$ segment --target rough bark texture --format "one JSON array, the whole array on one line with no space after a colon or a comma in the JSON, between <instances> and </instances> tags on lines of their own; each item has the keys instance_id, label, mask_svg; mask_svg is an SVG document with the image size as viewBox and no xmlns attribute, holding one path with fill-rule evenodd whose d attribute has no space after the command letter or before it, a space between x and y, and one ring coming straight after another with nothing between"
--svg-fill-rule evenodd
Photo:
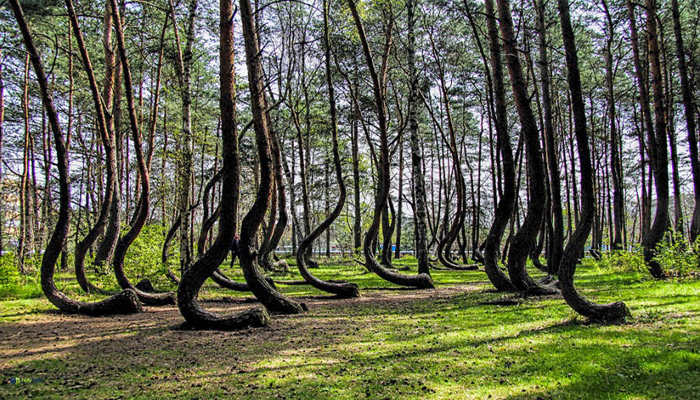
<instances>
[{"instance_id":1,"label":"rough bark texture","mask_svg":"<svg viewBox=\"0 0 700 400\"><path fill-rule=\"evenodd\" d=\"M653 172L656 191L656 212L651 228L642 243L645 261L652 276L656 278L665 278L666 276L660 264L654 260L656 246L663 238L667 231L669 224L669 194L668 161L666 126L665 99L663 87L663 79L660 61L659 39L657 29L656 0L646 0L648 49L651 74L651 86L653 94L655 129L647 131L647 135L650 146L648 146Z\"/></svg>"},{"instance_id":2,"label":"rough bark texture","mask_svg":"<svg viewBox=\"0 0 700 400\"><path fill-rule=\"evenodd\" d=\"M251 96L251 106L257 147L260 172L260 182L254 203L242 222L240 240L240 261L246 281L254 295L272 312L291 314L304 312L302 305L276 291L264 278L257 263L257 254L254 248L254 240L259 227L263 220L268 207L273 185L272 166L273 162L270 147L270 134L266 113L267 107L264 92L264 78L261 62L261 55L257 33L249 0L240 0L240 8L243 34L245 43L246 62Z\"/></svg>"},{"instance_id":3,"label":"rough bark texture","mask_svg":"<svg viewBox=\"0 0 700 400\"><path fill-rule=\"evenodd\" d=\"M284 182L284 177L281 148L275 132L271 130L270 133L271 136L270 140L271 150L273 158L274 184L273 202L275 206L271 207L270 214L270 219L273 223L269 224L266 241L260 248L258 258L260 264L263 269L267 271L276 271L280 265L286 270L288 267L285 260L275 261L274 256L274 252L287 227L288 219L286 199L286 190ZM268 111L265 116L268 120L268 126L272 126ZM274 222L273 214L277 212L277 218Z\"/></svg>"},{"instance_id":4,"label":"rough bark texture","mask_svg":"<svg viewBox=\"0 0 700 400\"><path fill-rule=\"evenodd\" d=\"M515 205L515 169L510 139L508 132L507 112L500 47L493 0L486 0L487 26L490 44L490 61L493 79L495 107L495 126L498 146L501 155L503 174L502 181L503 191L495 213L493 222L484 244L484 266L488 277L497 290L512 292L516 290L509 278L502 271L498 263L500 246L502 238Z\"/></svg>"},{"instance_id":5,"label":"rough bark texture","mask_svg":"<svg viewBox=\"0 0 700 400\"><path fill-rule=\"evenodd\" d=\"M201 257L184 273L178 289L178 308L189 325L201 329L219 329L224 330L241 329L253 326L266 326L269 322L269 315L264 308L253 309L234 316L221 316L205 310L197 300L197 295L202 285L217 269L225 259L233 242L236 225L236 212L239 195L239 159L235 120L236 116L235 102L234 65L233 5L231 1L220 0L220 83L221 95L220 99L223 160L222 172L221 213L218 233L214 242L207 252Z\"/></svg>"},{"instance_id":6,"label":"rough bark texture","mask_svg":"<svg viewBox=\"0 0 700 400\"><path fill-rule=\"evenodd\" d=\"M323 4L324 28L324 35L323 39L325 54L326 82L328 87L330 114L330 124L332 145L333 159L339 193L338 201L332 212L306 237L300 241L296 254L297 266L304 280L316 288L336 295L341 298L356 297L360 296L357 284L342 282L337 283L324 281L314 276L308 269L306 263L306 254L308 249L312 244L324 231L328 229L341 213L345 204L347 194L345 184L342 175L342 169L338 147L337 113L330 61L331 56L329 38L328 15L328 0L324 0Z\"/></svg>"},{"instance_id":7,"label":"rough bark texture","mask_svg":"<svg viewBox=\"0 0 700 400\"><path fill-rule=\"evenodd\" d=\"M606 78L608 97L608 104L610 123L610 153L612 174L613 196L613 229L612 248L618 250L622 249L623 245L623 233L625 222L624 189L623 172L621 158L620 138L617 129L617 123L616 119L617 113L615 101L614 84L614 68L613 63L612 48L614 41L614 24L606 1L602 1L605 10L608 30L608 36L606 44Z\"/></svg>"},{"instance_id":8,"label":"rough bark texture","mask_svg":"<svg viewBox=\"0 0 700 400\"><path fill-rule=\"evenodd\" d=\"M105 62L105 74L102 95L102 100L105 106L108 111L105 116L106 126L109 136L111 145L115 152L114 163L112 167L115 174L117 173L117 154L115 126L115 119L119 114L111 112L114 103L115 89L114 91L115 78L115 57L112 45L112 35L113 25L112 21L111 0L106 0L103 22L103 42ZM119 191L119 182L116 178L111 192L112 196L109 219L104 236L100 242L96 253L94 262L96 266L100 267L111 262L120 231L121 203Z\"/></svg>"},{"instance_id":9,"label":"rough bark texture","mask_svg":"<svg viewBox=\"0 0 700 400\"><path fill-rule=\"evenodd\" d=\"M98 217L82 241L77 243L75 251L75 271L78 282L82 289L87 292L105 293L107 292L90 283L85 274L84 261L87 252L97 239L104 231L108 218L112 200L115 181L115 172L113 168L116 165L114 151L107 128L105 114L92 65L75 12L72 1L67 0L66 4L72 29L75 37L87 76L97 118L97 123L106 159L106 177L105 192Z\"/></svg>"},{"instance_id":10,"label":"rough bark texture","mask_svg":"<svg viewBox=\"0 0 700 400\"><path fill-rule=\"evenodd\" d=\"M675 39L682 93L689 147L691 168L694 186L694 194L695 204L691 221L690 230L690 237L691 241L695 241L700 234L700 162L698 152L697 128L692 96L692 86L689 78L680 20L680 12L677 0L671 0L673 24Z\"/></svg>"},{"instance_id":11,"label":"rough bark texture","mask_svg":"<svg viewBox=\"0 0 700 400\"><path fill-rule=\"evenodd\" d=\"M538 11L539 49L539 59L544 117L544 127L547 161L549 173L550 211L552 225L549 250L547 254L548 262L548 273L557 274L556 268L559 264L563 250L564 236L564 227L559 169L557 154L557 143L555 142L550 87L551 77L547 49L548 45L545 15L546 15L546 6L544 0L539 0L536 6Z\"/></svg>"},{"instance_id":12,"label":"rough bark texture","mask_svg":"<svg viewBox=\"0 0 700 400\"><path fill-rule=\"evenodd\" d=\"M509 1L504 0L497 0L500 23L500 30L503 38L506 57L506 63L511 79L511 83L516 105L520 119L523 137L525 141L530 193L526 217L520 229L514 237L509 249L507 267L513 285L520 291L526 294L550 294L557 293L556 289L538 284L530 277L525 268L525 264L530 250L534 243L542 222L546 205L546 194L544 165L540 152L540 143L538 131L527 91L527 86L519 58L513 29L513 25Z\"/></svg>"},{"instance_id":13,"label":"rough bark texture","mask_svg":"<svg viewBox=\"0 0 700 400\"><path fill-rule=\"evenodd\" d=\"M175 304L173 293L162 293L154 294L141 291L132 284L124 273L124 264L126 253L144 226L149 214L149 177L141 145L141 139L132 90L132 79L125 47L123 31L119 10L115 0L111 0L114 22L116 30L122 73L124 80L125 92L132 136L135 149L139 172L141 188L140 203L135 221L130 230L118 241L114 256L113 267L118 284L124 289L133 289L143 303L151 305Z\"/></svg>"},{"instance_id":14,"label":"rough bark texture","mask_svg":"<svg viewBox=\"0 0 700 400\"><path fill-rule=\"evenodd\" d=\"M382 278L398 285L420 288L433 288L434 285L430 276L424 273L413 276L407 276L390 271L381 266L375 259L373 243L378 233L382 212L387 205L390 189L389 185L390 171L386 109L384 98L384 90L380 82L380 78L377 72L367 38L365 34L363 25L354 0L348 0L353 18L358 31L367 65L372 79L374 97L379 126L380 140L377 187L373 219L363 241L363 251L365 258L365 263L368 268ZM391 40L387 40L383 62L382 74L382 81L386 73L386 64Z\"/></svg>"},{"instance_id":15,"label":"rough bark texture","mask_svg":"<svg viewBox=\"0 0 700 400\"><path fill-rule=\"evenodd\" d=\"M418 122L418 103L419 94L417 69L415 63L416 44L415 33L415 0L408 0L406 5L408 17L408 57L409 79L408 119L410 135L413 189L415 208L414 222L415 226L415 253L418 263L418 272L430 275L430 266L427 239L427 221L425 181L423 170L423 156L420 144L420 138Z\"/></svg>"},{"instance_id":16,"label":"rough bark texture","mask_svg":"<svg viewBox=\"0 0 700 400\"><path fill-rule=\"evenodd\" d=\"M73 300L58 290L53 279L56 263L68 236L70 225L70 197L69 166L67 150L61 131L58 115L54 106L53 98L48 88L48 84L40 56L35 46L20 5L18 0L10 0L10 4L22 34L26 49L29 54L39 84L43 104L46 110L53 135L56 151L59 180L60 203L58 217L55 227L43 255L41 267L41 278L42 290L50 302L64 312L91 315L102 315L132 313L141 311L141 306L135 292L128 289L102 301L94 303L90 303Z\"/></svg>"},{"instance_id":17,"label":"rough bark texture","mask_svg":"<svg viewBox=\"0 0 700 400\"><path fill-rule=\"evenodd\" d=\"M584 316L596 320L616 321L629 317L630 313L625 304L621 302L603 305L594 303L586 299L575 289L573 280L577 262L590 233L595 212L595 195L593 183L594 172L591 160L586 123L585 106L583 101L574 32L570 21L568 0L558 0L558 5L566 55L567 77L571 94L574 122L580 162L581 192L581 218L564 252L559 269L559 280L563 295L566 301L575 311Z\"/></svg>"}]
</instances>

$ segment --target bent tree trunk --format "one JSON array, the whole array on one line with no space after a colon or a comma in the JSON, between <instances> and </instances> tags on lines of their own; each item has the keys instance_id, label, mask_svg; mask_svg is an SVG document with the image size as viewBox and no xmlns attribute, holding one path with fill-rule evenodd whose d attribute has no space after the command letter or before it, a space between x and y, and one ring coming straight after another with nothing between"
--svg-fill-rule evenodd
<instances>
[{"instance_id":1,"label":"bent tree trunk","mask_svg":"<svg viewBox=\"0 0 700 400\"><path fill-rule=\"evenodd\" d=\"M270 223L268 227L268 234L263 246L261 246L259 254L259 262L263 269L269 271L275 271L279 266L283 266L284 271L289 268L285 261L281 260L276 262L272 256L287 226L288 218L286 207L286 196L283 171L281 148L275 132L271 130L270 133L271 137L270 142L273 159L274 175L274 187L276 195L273 199L274 206L270 210ZM268 126L272 125L268 112L265 113L268 120ZM277 221L275 222L273 216L273 212L277 212Z\"/></svg>"},{"instance_id":2,"label":"bent tree trunk","mask_svg":"<svg viewBox=\"0 0 700 400\"><path fill-rule=\"evenodd\" d=\"M219 170L209 181L205 187L202 202L204 209L203 221L198 240L197 259L201 258L205 251L206 239L215 222L220 218L221 212L221 205L219 204L211 215L209 215L209 196L216 183L221 179L223 170ZM227 277L224 273L218 269L211 275L211 279L220 286L227 289L238 291L250 291L250 287L245 283L235 281ZM167 252L166 243L168 248L171 241L179 227L181 219L179 216L175 223L168 233L163 249L162 259L162 263L165 264L167 260ZM167 276L175 276L169 268ZM179 279L175 282L179 284Z\"/></svg>"},{"instance_id":3,"label":"bent tree trunk","mask_svg":"<svg viewBox=\"0 0 700 400\"><path fill-rule=\"evenodd\" d=\"M240 8L243 34L245 43L246 62L251 96L251 106L259 160L260 182L254 203L242 222L239 257L246 281L254 294L269 311L288 314L304 312L304 308L297 302L288 298L277 291L267 282L261 272L257 262L257 254L254 249L254 239L268 207L273 185L272 166L272 156L270 148L270 133L266 114L267 106L264 91L264 79L261 62L261 55L257 33L249 0L240 0Z\"/></svg>"},{"instance_id":4,"label":"bent tree trunk","mask_svg":"<svg viewBox=\"0 0 700 400\"><path fill-rule=\"evenodd\" d=\"M324 0L323 4L324 38L326 78L328 87L331 127L332 153L339 193L338 202L333 210L322 223L300 242L296 256L298 268L305 281L318 289L335 294L339 297L343 298L360 296L358 286L353 283L339 283L327 282L317 278L309 271L306 265L306 253L312 244L324 231L328 229L342 211L346 200L346 187L342 175L342 169L338 147L337 112L330 63L330 51L328 17L329 11L328 0Z\"/></svg>"},{"instance_id":5,"label":"bent tree trunk","mask_svg":"<svg viewBox=\"0 0 700 400\"><path fill-rule=\"evenodd\" d=\"M390 271L381 266L375 259L373 243L378 233L382 212L387 205L390 188L389 183L390 171L386 109L384 98L385 90L380 82L379 76L377 72L365 33L363 25L354 0L348 0L353 18L358 31L366 61L372 80L375 104L377 108L380 138L377 187L373 219L363 241L363 250L367 267L383 279L399 285L420 288L434 288L432 277L424 273L413 276L408 276ZM384 58L382 64L382 77L386 76L387 61L391 40L390 32L384 51Z\"/></svg>"},{"instance_id":6,"label":"bent tree trunk","mask_svg":"<svg viewBox=\"0 0 700 400\"><path fill-rule=\"evenodd\" d=\"M411 156L413 179L413 188L415 208L415 228L414 232L415 238L415 249L419 273L430 274L430 267L427 241L426 202L425 181L423 171L423 162L419 136L419 128L417 116L418 96L418 77L415 62L415 34L414 30L415 20L414 14L415 0L408 0L406 4L408 21L408 63L410 92L408 102L408 113L411 147ZM356 202L359 202L359 195L356 195Z\"/></svg>"},{"instance_id":7,"label":"bent tree trunk","mask_svg":"<svg viewBox=\"0 0 700 400\"><path fill-rule=\"evenodd\" d=\"M656 252L656 247L663 238L669 226L669 189L665 102L661 68L659 43L656 20L656 0L646 0L648 43L648 51L651 67L651 85L654 103L654 117L655 129L648 132L649 150L657 195L656 212L651 228L642 243L644 250L644 257L652 277L659 279L666 278L666 274L659 262L654 259Z\"/></svg>"},{"instance_id":8,"label":"bent tree trunk","mask_svg":"<svg viewBox=\"0 0 700 400\"><path fill-rule=\"evenodd\" d=\"M547 51L547 27L545 18L546 10L545 0L539 0L536 5L538 18L539 42L539 54L544 117L545 140L547 157L547 163L549 170L549 182L551 223L549 243L550 243L547 253L549 274L557 274L556 269L560 261L563 250L564 234L564 225L561 194L559 167L557 155L557 144L554 135L551 94L550 84L551 80L549 69L549 59Z\"/></svg>"},{"instance_id":9,"label":"bent tree trunk","mask_svg":"<svg viewBox=\"0 0 700 400\"><path fill-rule=\"evenodd\" d=\"M698 154L698 142L696 129L697 129L693 104L692 91L692 85L688 75L685 51L680 22L680 12L677 0L672 0L672 13L679 72L682 89L682 96L688 137L690 160L694 186L694 197L695 203L690 226L690 236L691 242L694 242L700 234L700 162Z\"/></svg>"},{"instance_id":10,"label":"bent tree trunk","mask_svg":"<svg viewBox=\"0 0 700 400\"><path fill-rule=\"evenodd\" d=\"M507 111L500 46L493 0L486 0L485 5L488 33L490 45L490 63L493 77L495 108L495 126L498 146L501 155L503 175L502 179L503 191L495 212L494 220L484 243L484 263L485 271L489 279L498 291L515 292L516 289L508 277L502 271L498 263L500 246L502 238L511 216L515 205L515 167L508 129Z\"/></svg>"},{"instance_id":11,"label":"bent tree trunk","mask_svg":"<svg viewBox=\"0 0 700 400\"><path fill-rule=\"evenodd\" d=\"M506 53L506 62L511 79L511 83L516 105L522 128L522 133L525 141L530 193L526 217L520 229L515 235L509 249L507 268L512 282L517 289L525 294L532 294L536 295L553 294L558 292L555 288L543 286L535 282L526 271L526 261L531 248L534 243L544 217L546 202L546 194L544 164L540 152L540 144L538 131L527 90L527 86L518 55L518 51L514 34L512 18L509 1L504 0L497 0L500 21L500 28L504 43L504 49Z\"/></svg>"},{"instance_id":12,"label":"bent tree trunk","mask_svg":"<svg viewBox=\"0 0 700 400\"><path fill-rule=\"evenodd\" d=\"M157 305L175 304L174 293L161 293L157 294L147 293L135 287L129 280L124 271L124 265L126 253L144 226L149 214L149 177L141 145L141 138L136 114L132 88L132 79L125 47L123 30L116 0L111 0L114 23L116 28L117 38L123 76L133 143L135 148L141 184L140 202L134 223L129 231L118 241L113 262L113 267L117 281L122 288L134 290L144 304Z\"/></svg>"},{"instance_id":13,"label":"bent tree trunk","mask_svg":"<svg viewBox=\"0 0 700 400\"><path fill-rule=\"evenodd\" d=\"M115 158L114 149L107 130L107 124L103 107L100 100L100 96L94 72L73 5L72 0L67 0L66 4L71 24L78 46L87 76L96 113L99 131L106 158L106 177L105 192L98 218L83 240L77 243L75 251L75 271L77 280L81 288L88 293L108 293L89 282L85 273L84 261L87 252L104 230L106 225L113 197L113 191L115 180Z\"/></svg>"},{"instance_id":14,"label":"bent tree trunk","mask_svg":"<svg viewBox=\"0 0 700 400\"><path fill-rule=\"evenodd\" d=\"M236 116L234 76L234 63L233 6L230 0L220 0L220 98L223 163L222 172L221 213L217 237L206 253L184 272L178 289L177 304L182 315L190 326L201 329L241 329L252 326L266 326L269 322L269 315L264 308L255 308L234 316L221 316L205 310L197 300L197 295L202 285L217 269L225 259L233 242L236 225L236 212L239 196L239 155L235 120Z\"/></svg>"},{"instance_id":15,"label":"bent tree trunk","mask_svg":"<svg viewBox=\"0 0 700 400\"><path fill-rule=\"evenodd\" d=\"M112 36L113 26L112 21L111 2L108 0L105 3L105 8L103 22L103 42L105 62L105 73L102 100L105 106L108 111L105 116L107 132L108 132L111 145L115 152L113 170L116 175L117 168L117 152L115 126L115 120L118 116L118 112L112 112L112 108L114 104L115 90L114 84L116 79L115 68L115 57L112 45ZM109 264L112 260L113 255L120 232L121 203L118 179L115 179L112 191L112 196L109 219L104 236L100 242L95 256L94 265L101 269L105 264Z\"/></svg>"},{"instance_id":16,"label":"bent tree trunk","mask_svg":"<svg viewBox=\"0 0 700 400\"><path fill-rule=\"evenodd\" d=\"M41 267L41 278L42 290L50 302L64 312L89 315L101 315L135 313L141 311L141 305L136 294L133 290L128 289L99 302L93 303L83 302L72 299L57 289L54 279L55 266L67 239L70 226L70 197L69 166L67 150L61 131L58 115L55 108L39 53L36 48L18 0L10 0L10 4L22 35L25 46L32 62L40 89L43 103L47 113L54 138L59 176L59 185L60 201L58 217L54 230L44 252Z\"/></svg>"},{"instance_id":17,"label":"bent tree trunk","mask_svg":"<svg viewBox=\"0 0 700 400\"><path fill-rule=\"evenodd\" d=\"M559 269L559 280L563 296L568 304L577 312L586 317L596 320L619 320L628 317L630 313L625 304L621 302L603 305L594 303L586 299L575 289L573 280L577 262L587 240L592 227L595 211L595 194L593 184L594 173L591 160L586 125L585 106L583 101L574 32L570 20L568 0L558 0L558 6L566 56L567 76L571 94L575 134L577 140L581 174L582 214L578 225L564 251Z\"/></svg>"}]
</instances>

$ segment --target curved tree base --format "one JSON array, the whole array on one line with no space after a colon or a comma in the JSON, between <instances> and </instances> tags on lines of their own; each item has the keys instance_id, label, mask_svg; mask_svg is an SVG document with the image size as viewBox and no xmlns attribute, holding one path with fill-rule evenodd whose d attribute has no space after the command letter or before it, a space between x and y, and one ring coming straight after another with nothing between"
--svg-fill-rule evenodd
<instances>
[{"instance_id":1,"label":"curved tree base","mask_svg":"<svg viewBox=\"0 0 700 400\"><path fill-rule=\"evenodd\" d=\"M593 258L596 261L600 261L602 260L602 256L601 252L596 249L591 249L593 248L589 249L589 253Z\"/></svg>"},{"instance_id":2,"label":"curved tree base","mask_svg":"<svg viewBox=\"0 0 700 400\"><path fill-rule=\"evenodd\" d=\"M540 296L555 295L561 292L555 287L538 284L528 273L525 266L527 255L515 251L518 247L511 247L511 252L507 266L509 276L514 287L525 296Z\"/></svg>"},{"instance_id":3,"label":"curved tree base","mask_svg":"<svg viewBox=\"0 0 700 400\"><path fill-rule=\"evenodd\" d=\"M251 291L250 286L246 283L238 282L231 279L218 269L209 277L216 283L222 287L228 289L236 291L247 292ZM275 281L271 278L265 276L265 279L271 287L276 288Z\"/></svg>"},{"instance_id":4,"label":"curved tree base","mask_svg":"<svg viewBox=\"0 0 700 400\"><path fill-rule=\"evenodd\" d=\"M218 239L206 254L197 261L184 273L178 288L177 305L186 322L183 327L191 329L212 330L238 330L253 327L263 327L269 324L269 313L263 308L258 308L247 310L237 315L231 316L224 316L205 310L197 299L197 295L202 285L221 263L225 257L229 246L222 240Z\"/></svg>"},{"instance_id":5,"label":"curved tree base","mask_svg":"<svg viewBox=\"0 0 700 400\"><path fill-rule=\"evenodd\" d=\"M124 272L125 242L123 239L119 241L114 257L113 269L118 283L122 289L130 289L134 291L142 303L146 305L155 306L173 305L176 304L174 292L158 293L149 293L142 290L133 285Z\"/></svg>"},{"instance_id":6,"label":"curved tree base","mask_svg":"<svg viewBox=\"0 0 700 400\"><path fill-rule=\"evenodd\" d=\"M78 282L80 287L87 293L93 294L114 295L115 293L106 290L98 287L91 283L88 279L86 275L83 267L79 268L76 264L75 272L76 274L76 278Z\"/></svg>"},{"instance_id":7,"label":"curved tree base","mask_svg":"<svg viewBox=\"0 0 700 400\"><path fill-rule=\"evenodd\" d=\"M175 305L176 303L175 294L172 292L153 294L155 293L147 293L136 289L136 293L142 303L146 305L155 306Z\"/></svg>"},{"instance_id":8,"label":"curved tree base","mask_svg":"<svg viewBox=\"0 0 700 400\"><path fill-rule=\"evenodd\" d=\"M562 294L568 305L578 313L594 322L624 322L627 318L631 317L631 313L624 302L618 302L607 304L598 304L585 299L575 288L572 282L564 282L560 282L562 289Z\"/></svg>"},{"instance_id":9,"label":"curved tree base","mask_svg":"<svg viewBox=\"0 0 700 400\"><path fill-rule=\"evenodd\" d=\"M653 260L648 262L647 261L647 266L650 273L653 278L661 280L665 280L669 278L661 266L659 262Z\"/></svg>"},{"instance_id":10,"label":"curved tree base","mask_svg":"<svg viewBox=\"0 0 700 400\"><path fill-rule=\"evenodd\" d=\"M462 271L472 271L479 270L479 265L477 264L466 265L460 264L453 264L451 265L446 267L451 270Z\"/></svg>"},{"instance_id":11,"label":"curved tree base","mask_svg":"<svg viewBox=\"0 0 700 400\"><path fill-rule=\"evenodd\" d=\"M438 255L439 260L442 265L451 270L478 270L478 265L462 265L455 262L442 253L439 252Z\"/></svg>"},{"instance_id":12,"label":"curved tree base","mask_svg":"<svg viewBox=\"0 0 700 400\"><path fill-rule=\"evenodd\" d=\"M261 272L256 260L257 254L247 249L242 249L239 257L246 281L251 289L251 291L270 312L282 314L300 314L305 312L305 308L299 303L284 295L279 292L269 284L266 278Z\"/></svg>"},{"instance_id":13,"label":"curved tree base","mask_svg":"<svg viewBox=\"0 0 700 400\"><path fill-rule=\"evenodd\" d=\"M165 274L167 278L171 280L175 285L179 285L180 281L180 280L172 270L169 267Z\"/></svg>"},{"instance_id":14,"label":"curved tree base","mask_svg":"<svg viewBox=\"0 0 700 400\"><path fill-rule=\"evenodd\" d=\"M533 264L539 271L547 273L548 271L547 265L543 264L540 259L539 254L535 255L536 254L531 254L530 259L532 260Z\"/></svg>"},{"instance_id":15,"label":"curved tree base","mask_svg":"<svg viewBox=\"0 0 700 400\"><path fill-rule=\"evenodd\" d=\"M498 263L498 257L496 250L498 244L494 242L494 245L491 247L487 241L487 245L485 249L484 264L485 271L490 281L499 292L517 292L516 288L511 281L509 277L505 275Z\"/></svg>"},{"instance_id":16,"label":"curved tree base","mask_svg":"<svg viewBox=\"0 0 700 400\"><path fill-rule=\"evenodd\" d=\"M123 273L123 269L121 269L122 273L121 277L116 272L118 284L125 290L132 290L138 297L139 301L146 305L155 306L176 305L175 296L173 292L159 293L149 293L139 289L130 282Z\"/></svg>"},{"instance_id":17,"label":"curved tree base","mask_svg":"<svg viewBox=\"0 0 700 400\"><path fill-rule=\"evenodd\" d=\"M186 322L180 326L184 329L207 330L225 330L227 331L244 329L252 327L265 327L269 325L270 317L268 312L263 308L256 308L245 311L235 316L225 318L219 315L207 311L199 307L198 303L193 303L195 308L189 312L190 316L186 318ZM186 313L180 308L183 317ZM197 319L191 316L197 313Z\"/></svg>"},{"instance_id":18,"label":"curved tree base","mask_svg":"<svg viewBox=\"0 0 700 400\"><path fill-rule=\"evenodd\" d=\"M307 264L310 261L303 250L297 252L297 266L300 273L306 282L315 288L335 295L339 298L354 298L361 297L358 286L354 283L344 282L334 282L324 281L314 276L308 269ZM306 242L302 242L303 245Z\"/></svg>"},{"instance_id":19,"label":"curved tree base","mask_svg":"<svg viewBox=\"0 0 700 400\"><path fill-rule=\"evenodd\" d=\"M133 290L127 289L101 301L93 303L78 301L70 298L55 288L51 282L52 289L48 289L44 286L44 292L50 302L62 311L71 314L78 314L92 316L103 316L138 313L143 311L137 295Z\"/></svg>"},{"instance_id":20,"label":"curved tree base","mask_svg":"<svg viewBox=\"0 0 700 400\"><path fill-rule=\"evenodd\" d=\"M410 276L390 271L380 265L374 259L368 260L367 264L371 270L381 278L397 285L409 287L414 287L418 289L430 289L435 288L434 283L430 275L423 273Z\"/></svg>"}]
</instances>

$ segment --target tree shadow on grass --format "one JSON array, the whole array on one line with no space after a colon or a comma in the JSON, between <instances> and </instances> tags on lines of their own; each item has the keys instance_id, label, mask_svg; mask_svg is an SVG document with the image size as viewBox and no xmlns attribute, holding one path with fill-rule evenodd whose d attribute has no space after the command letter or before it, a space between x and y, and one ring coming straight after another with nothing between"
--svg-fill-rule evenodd
<instances>
[{"instance_id":1,"label":"tree shadow on grass","mask_svg":"<svg viewBox=\"0 0 700 400\"><path fill-rule=\"evenodd\" d=\"M175 307L149 308L142 314L104 318L41 314L41 320L2 325L0 371L5 381L13 377L44 378L44 384L1 387L8 397L52 396L56 397L103 398L124 396L204 398L208 397L303 398L393 398L408 397L481 398L491 395L516 399L578 397L584 398L640 396L661 397L689 397L682 379L698 379L698 333L697 322L659 331L654 324L611 326L587 325L575 318L564 304L530 299L516 307L486 306L477 303L502 296L481 289L465 294L462 289L408 292L408 296L377 293L375 297L342 300L312 299L310 314L274 318L269 328L227 332L170 330L182 321ZM236 313L250 306L239 302L204 302L213 312ZM675 386L659 388L654 377ZM678 296L678 302L688 304L694 297Z\"/></svg>"}]
</instances>

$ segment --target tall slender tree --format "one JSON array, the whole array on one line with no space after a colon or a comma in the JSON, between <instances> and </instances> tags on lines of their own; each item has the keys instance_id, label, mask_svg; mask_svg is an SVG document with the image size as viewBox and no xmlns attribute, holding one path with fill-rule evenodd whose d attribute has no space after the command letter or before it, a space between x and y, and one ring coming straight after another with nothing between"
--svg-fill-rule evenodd
<instances>
[{"instance_id":1,"label":"tall slender tree","mask_svg":"<svg viewBox=\"0 0 700 400\"><path fill-rule=\"evenodd\" d=\"M44 252L41 265L41 280L42 290L51 303L64 312L71 313L93 315L104 315L120 313L132 313L141 311L141 305L135 292L129 289L124 290L117 294L99 302L93 303L78 301L70 298L56 287L54 279L55 265L67 239L70 227L70 191L68 155L59 120L42 62L23 12L18 0L10 0L10 5L17 21L28 54L31 60L40 90L43 103L54 138L59 176L59 188L60 198L58 218L53 232Z\"/></svg>"},{"instance_id":2,"label":"tall slender tree","mask_svg":"<svg viewBox=\"0 0 700 400\"><path fill-rule=\"evenodd\" d=\"M571 96L573 114L580 164L581 192L582 196L581 201L582 211L581 218L565 249L559 269L559 278L562 294L567 302L575 311L584 316L597 320L619 320L628 317L630 313L625 304L620 302L604 305L596 304L586 299L578 293L574 286L573 280L577 261L589 236L595 214L595 195L593 183L594 172L591 160L586 122L585 107L583 100L575 37L570 18L569 4L568 0L557 0L566 58L567 72L567 79Z\"/></svg>"}]
</instances>

